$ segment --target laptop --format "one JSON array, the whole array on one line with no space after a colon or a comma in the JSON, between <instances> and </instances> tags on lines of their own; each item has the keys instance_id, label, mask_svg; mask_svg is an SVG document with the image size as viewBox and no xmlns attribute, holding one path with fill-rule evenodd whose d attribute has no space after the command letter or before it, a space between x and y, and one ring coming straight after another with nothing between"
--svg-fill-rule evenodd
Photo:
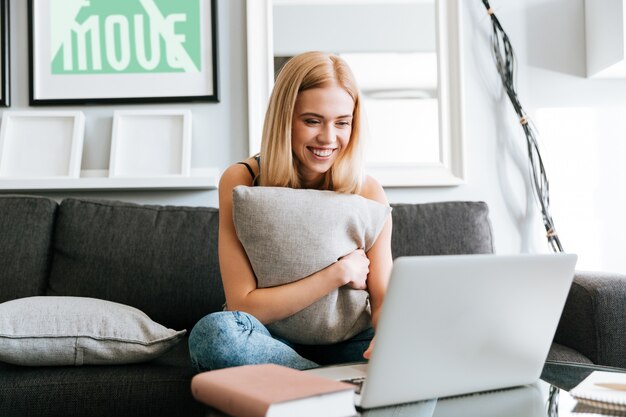
<instances>
[{"instance_id":1,"label":"laptop","mask_svg":"<svg viewBox=\"0 0 626 417\"><path fill-rule=\"evenodd\" d=\"M519 255L459 255L402 257L395 259L377 330L374 348L369 363L328 366L307 371L337 380L365 379L355 399L357 408L365 409L531 384L539 378L556 330L573 278L577 256L570 254L523 254Z\"/></svg>"}]
</instances>

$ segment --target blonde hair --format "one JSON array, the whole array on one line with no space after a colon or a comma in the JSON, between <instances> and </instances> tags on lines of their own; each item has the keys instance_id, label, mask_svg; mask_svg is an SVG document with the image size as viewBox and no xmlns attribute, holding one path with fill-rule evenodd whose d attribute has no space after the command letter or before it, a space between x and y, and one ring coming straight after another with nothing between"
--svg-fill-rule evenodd
<instances>
[{"instance_id":1,"label":"blonde hair","mask_svg":"<svg viewBox=\"0 0 626 417\"><path fill-rule=\"evenodd\" d=\"M334 82L348 93L354 101L354 109L350 139L347 146L340 153L329 171L325 173L321 188L346 193L359 193L362 184L363 146L361 138L361 104L360 94L353 74L345 61L336 55L319 52L308 52L297 55L288 61L279 74L270 98L264 122L261 147L260 185L302 188L302 182L298 173L298 161L292 154L292 121L297 97L300 92L310 89L323 87Z\"/></svg>"}]
</instances>

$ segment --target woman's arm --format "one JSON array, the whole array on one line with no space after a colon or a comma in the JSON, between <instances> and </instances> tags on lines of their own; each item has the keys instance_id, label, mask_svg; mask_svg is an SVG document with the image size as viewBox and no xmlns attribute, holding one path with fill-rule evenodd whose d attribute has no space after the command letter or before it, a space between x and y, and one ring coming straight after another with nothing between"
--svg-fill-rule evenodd
<instances>
[{"instance_id":1,"label":"woman's arm","mask_svg":"<svg viewBox=\"0 0 626 417\"><path fill-rule=\"evenodd\" d=\"M287 317L305 308L335 289L347 284L364 288L368 272L367 264L369 263L366 258L357 256L347 256L318 272L300 280L287 284L269 288L257 289L257 282L248 258L236 234L232 216L232 189L238 185L252 185L252 179L246 168L241 165L233 165L223 173L219 186L219 211L220 215L218 249L221 273L228 309L244 311L254 316L263 323L267 324Z\"/></svg>"},{"instance_id":2,"label":"woman's arm","mask_svg":"<svg viewBox=\"0 0 626 417\"><path fill-rule=\"evenodd\" d=\"M390 214L387 220L374 244L367 253L367 256L370 261L369 272L367 283L368 291L370 295L370 299L372 314L372 325L376 327L386 291L393 263L391 249L392 220ZM382 187L376 180L371 177L367 176L361 194L362 196L379 202L385 205L389 205L386 195Z\"/></svg>"}]
</instances>

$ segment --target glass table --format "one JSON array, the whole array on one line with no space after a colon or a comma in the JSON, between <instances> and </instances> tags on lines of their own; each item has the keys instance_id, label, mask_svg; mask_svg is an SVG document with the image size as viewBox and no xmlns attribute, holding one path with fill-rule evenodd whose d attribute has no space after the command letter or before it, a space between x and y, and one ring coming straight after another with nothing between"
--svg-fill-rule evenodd
<instances>
[{"instance_id":1,"label":"glass table","mask_svg":"<svg viewBox=\"0 0 626 417\"><path fill-rule=\"evenodd\" d=\"M436 399L382 408L373 409L360 412L357 416L364 417L581 417L611 415L617 414L589 414L579 406L567 392L595 370L618 372L626 372L624 369L574 363L547 361L542 372L540 380L530 385L448 398ZM211 409L207 410L206 417L224 417L224 414Z\"/></svg>"},{"instance_id":2,"label":"glass table","mask_svg":"<svg viewBox=\"0 0 626 417\"><path fill-rule=\"evenodd\" d=\"M617 414L591 414L588 410L577 405L576 401L567 393L593 371L598 370L617 372L626 372L624 369L574 363L547 361L541 375L540 381L530 385L448 398L436 399L391 407L363 411L359 415L363 417L500 417L578 417L612 415Z\"/></svg>"}]
</instances>

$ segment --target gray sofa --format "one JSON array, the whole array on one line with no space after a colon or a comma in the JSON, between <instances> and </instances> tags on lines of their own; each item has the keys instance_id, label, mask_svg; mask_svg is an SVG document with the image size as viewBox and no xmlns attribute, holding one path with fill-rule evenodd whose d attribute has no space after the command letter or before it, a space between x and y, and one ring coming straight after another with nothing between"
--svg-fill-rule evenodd
<instances>
[{"instance_id":1,"label":"gray sofa","mask_svg":"<svg viewBox=\"0 0 626 417\"><path fill-rule=\"evenodd\" d=\"M160 324L177 330L190 328L204 315L221 309L224 298L217 257L218 210L214 208L201 208L139 205L119 202L68 198L58 204L46 197L0 195L0 302L31 296L76 296L100 298L139 308ZM192 375L186 339L157 359L140 364L30 367L0 363L0 416L203 416L207 410L192 399L189 387ZM626 367L625 336L626 277L618 276L582 274L575 279L549 358ZM448 202L425 204L394 204L393 256L468 253L489 253L494 250L487 205L479 202Z\"/></svg>"}]
</instances>

